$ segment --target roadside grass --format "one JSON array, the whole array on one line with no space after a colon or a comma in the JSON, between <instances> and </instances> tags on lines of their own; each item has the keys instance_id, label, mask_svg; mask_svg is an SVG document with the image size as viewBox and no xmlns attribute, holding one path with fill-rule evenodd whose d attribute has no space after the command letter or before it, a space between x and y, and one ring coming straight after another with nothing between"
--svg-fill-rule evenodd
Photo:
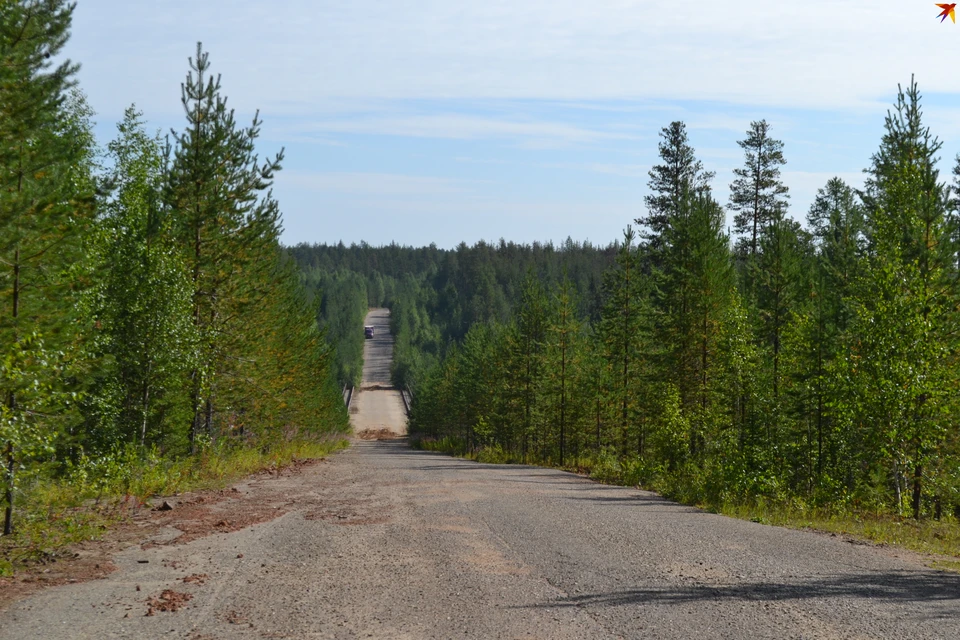
<instances>
[{"instance_id":1,"label":"roadside grass","mask_svg":"<svg viewBox=\"0 0 960 640\"><path fill-rule=\"evenodd\" d=\"M177 460L164 459L155 451L142 452L131 448L110 457L81 461L62 478L36 477L24 479L17 495L13 535L0 537L0 577L8 576L25 567L55 561L59 551L70 544L98 538L110 525L123 520L148 503L149 499L194 490L221 488L241 478L265 469L280 469L301 460L322 458L349 445L349 441L340 434L327 437L286 439L260 447L229 445L207 448L197 455Z\"/></svg>"},{"instance_id":2,"label":"roadside grass","mask_svg":"<svg viewBox=\"0 0 960 640\"><path fill-rule=\"evenodd\" d=\"M900 547L923 554L943 557L930 560L933 567L960 572L960 526L954 518L945 516L939 521L927 518L919 520L891 514L859 511L845 512L820 508L805 508L798 504L790 505L761 501L753 504L728 504L713 508L705 506L708 510L728 516L776 526L838 534L879 545Z\"/></svg>"},{"instance_id":3,"label":"roadside grass","mask_svg":"<svg viewBox=\"0 0 960 640\"><path fill-rule=\"evenodd\" d=\"M622 461L606 453L575 458L561 467L556 461L529 458L523 461L519 456L506 454L499 446L471 450L464 439L448 437L440 439L412 436L410 440L411 446L416 449L440 452L480 462L503 464L529 464L561 469L589 477L604 484L634 487L657 492L669 499L714 513L764 524L840 535L877 545L898 547L929 556L929 567L960 573L960 523L952 516L945 515L941 520L927 519L916 520L893 514L872 511L831 509L810 506L795 498L782 502L765 499L749 501L710 503L694 497L702 494L702 487L693 487L681 477L667 478L658 467L647 467L634 461Z\"/></svg>"}]
</instances>

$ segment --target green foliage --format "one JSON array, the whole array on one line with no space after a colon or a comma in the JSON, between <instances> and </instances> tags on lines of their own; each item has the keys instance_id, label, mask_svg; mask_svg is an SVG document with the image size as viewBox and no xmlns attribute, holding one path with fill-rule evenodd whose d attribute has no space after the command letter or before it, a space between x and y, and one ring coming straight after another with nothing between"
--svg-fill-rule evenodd
<instances>
[{"instance_id":1,"label":"green foliage","mask_svg":"<svg viewBox=\"0 0 960 640\"><path fill-rule=\"evenodd\" d=\"M101 277L85 296L86 313L93 319L95 330L89 344L89 356L98 362L89 394L85 400L87 446L94 450L108 451L118 442L138 443L142 448L156 443L173 450L184 449L183 433L169 428L170 423L186 420L191 412L184 389L189 371L196 366L198 341L191 315L191 285L185 263L172 238L172 213L162 207L163 153L160 139L146 135L140 114L130 107L119 127L119 137L108 146L113 166L109 182L116 188L111 198L103 204L99 232L88 255Z\"/></svg>"},{"instance_id":2,"label":"green foliage","mask_svg":"<svg viewBox=\"0 0 960 640\"><path fill-rule=\"evenodd\" d=\"M577 469L604 481L643 486L684 501L723 509L731 505L784 505L799 509L861 510L947 519L960 512L960 453L955 429L958 343L958 204L936 172L937 141L923 124L916 84L899 96L861 194L834 177L821 189L809 213L809 232L786 216L787 192L778 175L785 155L764 121L753 123L744 142L745 163L731 188L731 208L737 215L739 250L731 253L722 210L710 195L709 175L697 160L680 122L662 131L661 164L652 169L643 244L637 249L629 229L605 275L597 313L571 314L573 294L589 290L534 275L515 280L519 294L506 319L475 320L423 377L412 405L411 430L437 442L457 438L447 450L485 460L534 462ZM442 288L419 292L433 326L463 326L468 315L460 291L441 278Z\"/></svg>"},{"instance_id":3,"label":"green foliage","mask_svg":"<svg viewBox=\"0 0 960 640\"><path fill-rule=\"evenodd\" d=\"M73 6L60 0L6 2L0 20L0 266L0 357L4 358L4 375L0 380L0 400L5 406L0 426L11 438L0 444L4 450L4 496L6 504L4 534L11 533L17 468L33 465L30 450L36 442L48 446L72 409L52 413L53 419L43 418L51 407L66 407L59 399L76 393L82 388L75 382L83 363L78 360L79 324L71 296L84 286L83 249L92 217L94 150L90 113L82 94L70 92L77 66L66 60L54 66L68 37Z\"/></svg>"},{"instance_id":4,"label":"green foliage","mask_svg":"<svg viewBox=\"0 0 960 640\"><path fill-rule=\"evenodd\" d=\"M735 214L734 221L735 231L743 236L738 244L738 252L741 257L755 257L760 250L760 242L764 232L772 223L783 219L787 207L788 189L780 179L780 167L786 163L783 154L783 142L770 137L770 125L764 120L751 122L746 139L737 142L744 152L744 167L734 169L735 180L730 186L730 200L729 207Z\"/></svg>"},{"instance_id":5,"label":"green foliage","mask_svg":"<svg viewBox=\"0 0 960 640\"><path fill-rule=\"evenodd\" d=\"M347 386L359 385L362 375L364 339L363 327L368 308L367 282L361 275L354 272L339 270L329 273L314 269L304 273L305 286L319 299L318 320L335 355L336 371L335 376L339 384Z\"/></svg>"},{"instance_id":6,"label":"green foliage","mask_svg":"<svg viewBox=\"0 0 960 640\"><path fill-rule=\"evenodd\" d=\"M689 144L685 123L675 120L660 131L659 152L662 162L650 169L648 185L651 193L643 199L649 213L646 217L637 219L636 223L646 228L645 236L651 259L657 269L663 267L660 254L670 246L668 238L685 206L685 201L692 196L709 194L709 184L715 174L704 170L701 162L696 158L694 148Z\"/></svg>"},{"instance_id":7,"label":"green foliage","mask_svg":"<svg viewBox=\"0 0 960 640\"><path fill-rule=\"evenodd\" d=\"M77 67L59 56L68 38L73 6L57 0L9 0L0 13L0 295L0 441L3 468L0 484L5 510L4 535L19 536L34 551L45 531L31 501L42 495L147 494L176 488L183 469L230 470L244 457L289 448L292 441L318 441L349 426L328 345L296 268L279 247L279 209L269 190L283 152L263 163L255 153L260 121L238 127L200 46L182 94L187 126L166 148L158 137L149 135L139 113L129 108L102 169L92 133L91 112L81 92L72 88ZM65 530L87 531L88 517L64 517ZM16 501L23 500L22 532L15 527Z\"/></svg>"}]
</instances>

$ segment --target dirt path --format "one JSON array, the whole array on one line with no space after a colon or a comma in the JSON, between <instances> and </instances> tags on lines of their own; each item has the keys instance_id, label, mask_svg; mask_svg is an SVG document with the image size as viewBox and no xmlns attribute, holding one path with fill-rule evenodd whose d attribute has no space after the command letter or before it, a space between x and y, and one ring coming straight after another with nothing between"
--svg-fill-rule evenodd
<instances>
[{"instance_id":1,"label":"dirt path","mask_svg":"<svg viewBox=\"0 0 960 640\"><path fill-rule=\"evenodd\" d=\"M365 318L365 325L372 325L376 328L374 338L365 340L363 379L361 386L355 391L351 406L351 420L355 433L362 434L366 432L381 433L385 431L400 435L406 434L406 414L400 392L391 386L390 367L392 361L393 339L389 329L389 309L372 309Z\"/></svg>"}]
</instances>

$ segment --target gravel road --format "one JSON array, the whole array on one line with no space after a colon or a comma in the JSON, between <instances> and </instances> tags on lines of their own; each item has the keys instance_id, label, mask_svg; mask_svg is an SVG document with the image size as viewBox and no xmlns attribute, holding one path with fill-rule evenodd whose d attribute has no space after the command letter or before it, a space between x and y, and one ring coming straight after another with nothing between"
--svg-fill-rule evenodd
<instances>
[{"instance_id":1,"label":"gravel road","mask_svg":"<svg viewBox=\"0 0 960 640\"><path fill-rule=\"evenodd\" d=\"M194 640L237 638L874 638L960 638L960 576L928 569L913 554L851 543L837 537L770 527L709 514L633 489L602 486L568 473L525 466L485 465L409 449L403 439L357 442L348 450L290 476L253 479L240 483L221 508L239 514L250 496L268 492L283 515L236 531L178 543L174 529L149 544L132 546L114 556L118 569L102 580L53 588L11 605L0 616L0 638L188 638Z\"/></svg>"},{"instance_id":2,"label":"gravel road","mask_svg":"<svg viewBox=\"0 0 960 640\"><path fill-rule=\"evenodd\" d=\"M13 605L0 616L1 638L458 638L960 638L960 576L926 569L914 557L822 535L769 527L708 514L636 490L598 485L567 473L533 467L486 465L410 450L402 440L357 442L351 449L282 482L294 509L276 519L229 534L145 549L135 546L115 557L118 570L105 579L49 590ZM147 598L169 590L193 596L183 609L146 616ZM206 576L203 584L183 582L191 575Z\"/></svg>"},{"instance_id":3,"label":"gravel road","mask_svg":"<svg viewBox=\"0 0 960 640\"><path fill-rule=\"evenodd\" d=\"M365 325L373 325L375 329L374 338L365 340L363 378L361 386L355 391L351 406L351 422L356 433L387 430L399 435L406 434L406 416L402 398L399 391L391 387L390 366L392 361L393 339L389 329L389 309L371 309L365 318Z\"/></svg>"}]
</instances>

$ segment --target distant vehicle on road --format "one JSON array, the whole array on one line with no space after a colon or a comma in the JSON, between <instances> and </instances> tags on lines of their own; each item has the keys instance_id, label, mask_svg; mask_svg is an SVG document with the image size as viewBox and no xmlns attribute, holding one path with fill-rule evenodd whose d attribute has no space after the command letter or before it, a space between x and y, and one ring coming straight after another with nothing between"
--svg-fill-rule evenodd
<instances>
[{"instance_id":1,"label":"distant vehicle on road","mask_svg":"<svg viewBox=\"0 0 960 640\"><path fill-rule=\"evenodd\" d=\"M366 326L364 327L365 339L370 339L374 337L375 330L374 326Z\"/></svg>"}]
</instances>

